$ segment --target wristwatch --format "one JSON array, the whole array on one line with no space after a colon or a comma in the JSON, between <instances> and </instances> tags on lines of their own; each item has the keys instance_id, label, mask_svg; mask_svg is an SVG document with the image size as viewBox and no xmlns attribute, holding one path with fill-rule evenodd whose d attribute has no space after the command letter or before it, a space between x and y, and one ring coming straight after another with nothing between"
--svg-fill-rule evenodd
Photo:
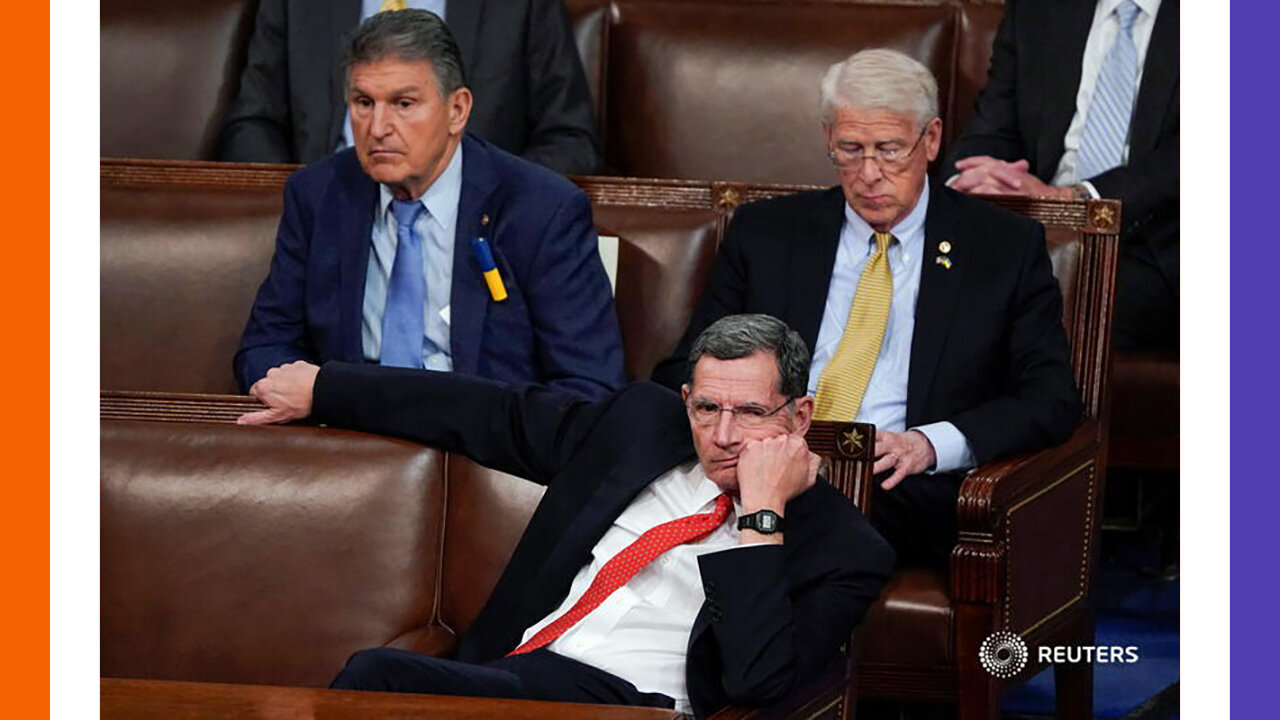
<instances>
[{"instance_id":1,"label":"wristwatch","mask_svg":"<svg viewBox=\"0 0 1280 720\"><path fill-rule=\"evenodd\" d=\"M774 511L766 509L739 517L737 526L739 530L750 529L762 534L772 534L784 531L784 518Z\"/></svg>"}]
</instances>

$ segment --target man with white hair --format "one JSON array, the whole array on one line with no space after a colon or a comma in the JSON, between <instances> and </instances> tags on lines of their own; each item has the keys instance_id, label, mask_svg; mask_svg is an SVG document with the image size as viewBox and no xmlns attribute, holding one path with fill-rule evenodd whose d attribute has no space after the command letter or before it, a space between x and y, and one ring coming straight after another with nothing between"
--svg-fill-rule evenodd
<instances>
[{"instance_id":1,"label":"man with white hair","mask_svg":"<svg viewBox=\"0 0 1280 720\"><path fill-rule=\"evenodd\" d=\"M689 372L683 358L696 335L720 317L749 311L776 315L797 330L812 350L808 389L815 398L815 419L870 421L877 426L875 471L882 480L872 502L872 522L907 564L945 565L956 536L956 499L964 472L994 458L1062 443L1077 425L1081 411L1062 322L1062 299L1047 255L1042 225L928 181L927 164L937 157L942 133L935 80L924 65L898 52L875 48L857 53L830 69L821 84L821 125L840 186L743 205L735 214L689 328L672 356L657 367L653 379L676 388Z\"/></svg>"}]
</instances>

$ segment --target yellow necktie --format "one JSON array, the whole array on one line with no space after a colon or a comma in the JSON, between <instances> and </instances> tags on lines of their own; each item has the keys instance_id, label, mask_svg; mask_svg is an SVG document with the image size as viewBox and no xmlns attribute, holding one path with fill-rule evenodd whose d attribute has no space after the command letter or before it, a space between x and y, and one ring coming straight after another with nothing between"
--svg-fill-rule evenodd
<instances>
[{"instance_id":1,"label":"yellow necktie","mask_svg":"<svg viewBox=\"0 0 1280 720\"><path fill-rule=\"evenodd\" d=\"M406 0L384 0L380 8L380 12L405 10L408 6Z\"/></svg>"},{"instance_id":2,"label":"yellow necktie","mask_svg":"<svg viewBox=\"0 0 1280 720\"><path fill-rule=\"evenodd\" d=\"M876 249L863 269L840 342L818 382L814 419L855 421L882 346L893 293L893 282L887 251L893 236L889 233L875 232Z\"/></svg>"}]
</instances>

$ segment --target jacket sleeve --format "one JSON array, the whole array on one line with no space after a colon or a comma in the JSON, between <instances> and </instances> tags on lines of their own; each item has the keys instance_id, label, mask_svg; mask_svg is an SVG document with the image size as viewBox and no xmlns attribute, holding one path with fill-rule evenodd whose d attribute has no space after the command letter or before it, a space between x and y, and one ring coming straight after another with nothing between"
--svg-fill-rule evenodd
<instances>
[{"instance_id":1,"label":"jacket sleeve","mask_svg":"<svg viewBox=\"0 0 1280 720\"><path fill-rule=\"evenodd\" d=\"M1122 238L1131 238L1145 225L1161 214L1177 214L1180 200L1180 163L1179 92L1175 89L1158 143L1154 149L1136 162L1114 168L1089 179L1101 197L1122 199Z\"/></svg>"},{"instance_id":2,"label":"jacket sleeve","mask_svg":"<svg viewBox=\"0 0 1280 720\"><path fill-rule=\"evenodd\" d=\"M878 596L895 563L895 554L863 518L857 517L860 533L838 533L822 544L836 561L820 576L798 588L789 588L784 546L764 545L704 555L698 558L711 619L710 629L720 650L720 679L729 703L756 706L777 702L800 684L824 671Z\"/></svg>"},{"instance_id":3,"label":"jacket sleeve","mask_svg":"<svg viewBox=\"0 0 1280 720\"><path fill-rule=\"evenodd\" d=\"M529 128L529 137L522 154L525 158L563 174L593 174L600 165L600 154L596 140L594 116L581 59L574 41L568 16L561 0L534 0L530 9L525 68L529 90L526 121Z\"/></svg>"},{"instance_id":4,"label":"jacket sleeve","mask_svg":"<svg viewBox=\"0 0 1280 720\"><path fill-rule=\"evenodd\" d=\"M1017 46L1015 40L1015 26L1018 4L1013 0L1006 2L1004 15L994 40L987 80L976 101L968 126L943 164L940 179L944 181L956 174L955 163L962 158L985 155L1008 161L1012 161L1027 157L1026 139L1022 137L1018 122Z\"/></svg>"},{"instance_id":5,"label":"jacket sleeve","mask_svg":"<svg viewBox=\"0 0 1280 720\"><path fill-rule=\"evenodd\" d=\"M312 218L306 204L300 201L296 175L286 183L284 191L284 211L278 227L276 243L268 276L261 285L250 313L233 366L241 391L245 392L271 368L297 360L316 360L318 355L308 336L305 303L306 276L312 225Z\"/></svg>"},{"instance_id":6,"label":"jacket sleeve","mask_svg":"<svg viewBox=\"0 0 1280 720\"><path fill-rule=\"evenodd\" d=\"M218 160L234 162L290 163L298 161L291 148L291 122L288 87L288 59L286 38L287 12L285 0L261 0L249 48L246 65L241 75L239 91L229 108L221 130L218 146Z\"/></svg>"},{"instance_id":7,"label":"jacket sleeve","mask_svg":"<svg viewBox=\"0 0 1280 720\"><path fill-rule=\"evenodd\" d=\"M1081 420L1082 406L1072 370L1070 351L1062 323L1062 298L1045 246L1044 228L1037 223L1033 235L1022 245L1024 251L1013 296L1007 348L1008 379L1004 393L948 418L968 439L978 464L1011 454L1064 443Z\"/></svg>"},{"instance_id":8,"label":"jacket sleeve","mask_svg":"<svg viewBox=\"0 0 1280 720\"><path fill-rule=\"evenodd\" d=\"M606 406L590 403L575 396L538 385L510 386L481 378L453 373L334 362L322 366L314 387L312 418L324 424L410 440L464 455L484 466L547 484L573 456Z\"/></svg>"},{"instance_id":9,"label":"jacket sleeve","mask_svg":"<svg viewBox=\"0 0 1280 720\"><path fill-rule=\"evenodd\" d=\"M591 398L599 398L621 387L625 381L623 350L615 305L607 275L601 261L589 202L585 194L575 189L564 200L543 231L525 288L535 339L541 379L553 387Z\"/></svg>"}]
</instances>

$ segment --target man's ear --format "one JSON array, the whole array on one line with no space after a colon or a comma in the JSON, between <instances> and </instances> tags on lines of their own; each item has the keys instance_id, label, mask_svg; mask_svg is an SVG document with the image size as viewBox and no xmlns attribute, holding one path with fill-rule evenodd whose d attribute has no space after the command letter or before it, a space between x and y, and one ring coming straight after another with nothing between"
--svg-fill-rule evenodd
<instances>
[{"instance_id":1,"label":"man's ear","mask_svg":"<svg viewBox=\"0 0 1280 720\"><path fill-rule=\"evenodd\" d=\"M928 161L932 161L936 159L939 153L942 135L942 122L940 118L934 117L929 123L927 127L925 141Z\"/></svg>"},{"instance_id":2,"label":"man's ear","mask_svg":"<svg viewBox=\"0 0 1280 720\"><path fill-rule=\"evenodd\" d=\"M681 386L681 391L682 401L687 402L691 390L690 385L686 383Z\"/></svg>"},{"instance_id":3,"label":"man's ear","mask_svg":"<svg viewBox=\"0 0 1280 720\"><path fill-rule=\"evenodd\" d=\"M794 400L795 406L795 410L792 417L794 428L794 433L802 436L806 434L811 424L814 407L814 400L812 396L805 395Z\"/></svg>"},{"instance_id":4,"label":"man's ear","mask_svg":"<svg viewBox=\"0 0 1280 720\"><path fill-rule=\"evenodd\" d=\"M473 105L473 97L470 89L464 86L457 89L448 97L447 102L449 117L449 134L458 135L464 131Z\"/></svg>"}]
</instances>

